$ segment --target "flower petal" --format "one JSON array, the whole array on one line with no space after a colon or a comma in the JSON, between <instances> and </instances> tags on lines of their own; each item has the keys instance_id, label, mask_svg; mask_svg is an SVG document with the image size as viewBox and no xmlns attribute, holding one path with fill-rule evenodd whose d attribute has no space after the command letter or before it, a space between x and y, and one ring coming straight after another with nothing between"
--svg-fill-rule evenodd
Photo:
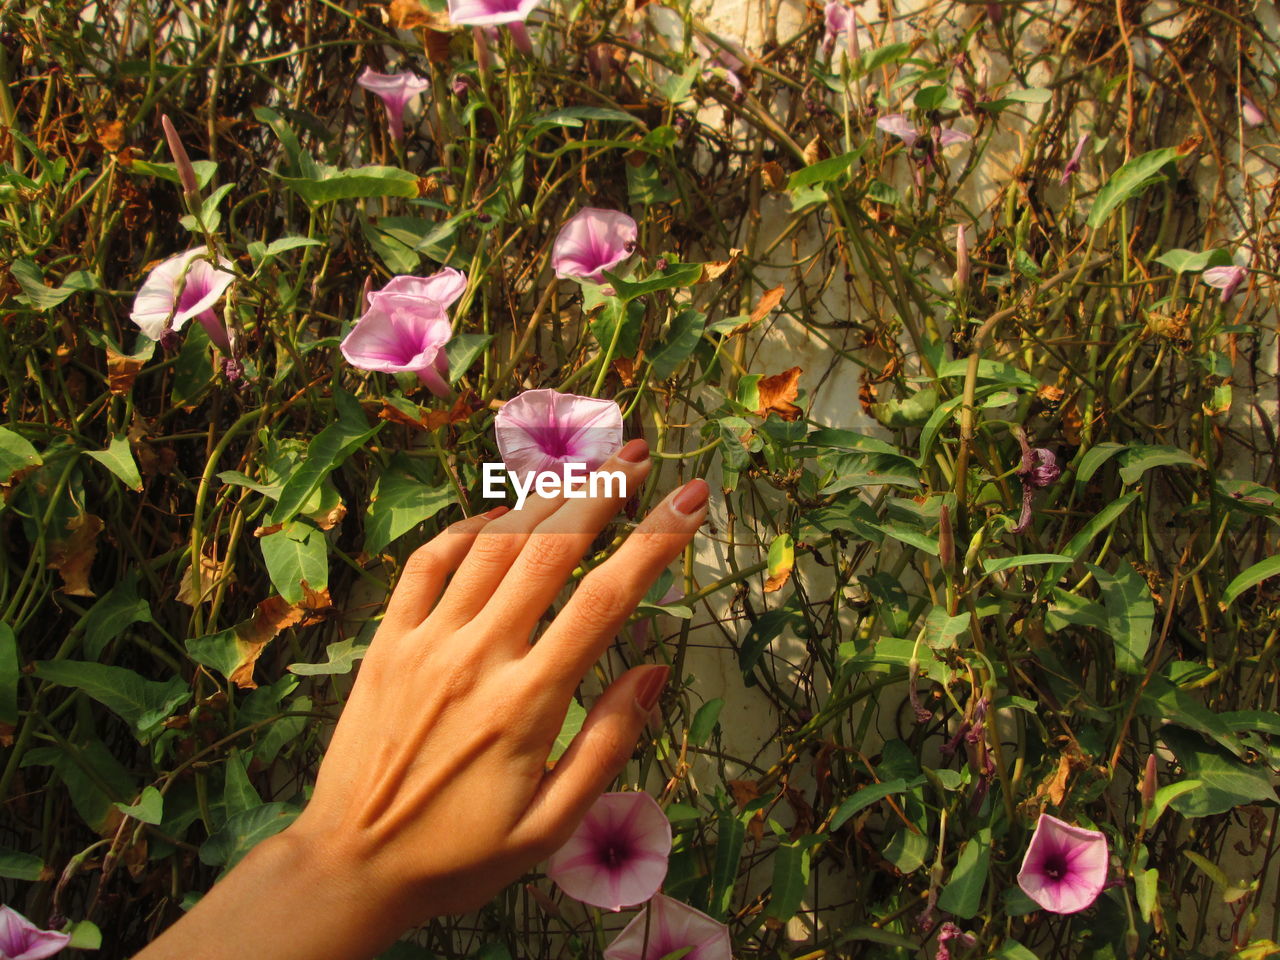
<instances>
[{"instance_id":1,"label":"flower petal","mask_svg":"<svg viewBox=\"0 0 1280 960\"><path fill-rule=\"evenodd\" d=\"M446 308L452 305L466 290L468 279L466 273L447 267L427 277L405 276L395 276L380 290L375 292L370 296L375 297L386 294L403 294L433 300Z\"/></svg>"},{"instance_id":2,"label":"flower petal","mask_svg":"<svg viewBox=\"0 0 1280 960\"><path fill-rule=\"evenodd\" d=\"M634 918L604 951L605 960L657 960L677 950L691 948L682 960L731 960L731 943L728 927L688 905L657 893L641 913Z\"/></svg>"},{"instance_id":3,"label":"flower petal","mask_svg":"<svg viewBox=\"0 0 1280 960\"><path fill-rule=\"evenodd\" d=\"M909 147L913 147L919 138L919 134L911 125L903 114L891 114L878 118L876 126L883 131L899 138Z\"/></svg>"},{"instance_id":4,"label":"flower petal","mask_svg":"<svg viewBox=\"0 0 1280 960\"><path fill-rule=\"evenodd\" d=\"M567 463L585 463L588 470L594 470L621 447L623 433L621 411L614 401L561 393L550 389L526 391L504 404L495 418L494 428L500 453L508 470L519 472L555 470Z\"/></svg>"},{"instance_id":5,"label":"flower petal","mask_svg":"<svg viewBox=\"0 0 1280 960\"><path fill-rule=\"evenodd\" d=\"M1035 831L1029 844L1017 880L1024 892L1044 909L1061 914L1078 912L1092 904L1102 890L1106 880L1109 858L1106 836L1100 832L1072 825L1047 814L1041 814Z\"/></svg>"},{"instance_id":6,"label":"flower petal","mask_svg":"<svg viewBox=\"0 0 1280 960\"><path fill-rule=\"evenodd\" d=\"M605 793L596 802L565 845L550 858L547 865L547 874L568 896L591 905L614 910L644 902L656 893L665 877L672 840L670 823L658 804L646 793Z\"/></svg>"},{"instance_id":7,"label":"flower petal","mask_svg":"<svg viewBox=\"0 0 1280 960\"><path fill-rule=\"evenodd\" d=\"M442 306L431 300L395 294L384 294L375 299L353 329L342 342L341 349L348 362L360 369L392 373L407 372L416 374L434 389L438 386L443 389L436 366L438 356L451 336L451 326Z\"/></svg>"},{"instance_id":8,"label":"flower petal","mask_svg":"<svg viewBox=\"0 0 1280 960\"><path fill-rule=\"evenodd\" d=\"M450 19L455 24L475 26L488 26L525 21L542 0L449 0L448 4Z\"/></svg>"}]
</instances>

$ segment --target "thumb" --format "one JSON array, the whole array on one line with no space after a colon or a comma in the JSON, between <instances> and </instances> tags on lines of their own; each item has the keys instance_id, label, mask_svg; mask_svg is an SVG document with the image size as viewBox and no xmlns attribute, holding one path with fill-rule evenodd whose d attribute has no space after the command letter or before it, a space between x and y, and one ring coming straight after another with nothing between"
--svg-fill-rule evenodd
<instances>
[{"instance_id":1,"label":"thumb","mask_svg":"<svg viewBox=\"0 0 1280 960\"><path fill-rule=\"evenodd\" d=\"M523 841L550 854L563 845L594 802L611 783L631 756L640 735L664 689L670 669L667 665L651 665L633 668L613 682L591 708L581 729L554 768L544 779L524 818L514 832Z\"/></svg>"}]
</instances>

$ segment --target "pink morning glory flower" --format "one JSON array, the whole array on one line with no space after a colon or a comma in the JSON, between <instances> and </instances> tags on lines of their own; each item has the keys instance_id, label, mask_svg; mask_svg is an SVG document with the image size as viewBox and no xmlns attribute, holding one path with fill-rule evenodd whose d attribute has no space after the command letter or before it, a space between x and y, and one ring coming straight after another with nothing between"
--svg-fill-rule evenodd
<instances>
[{"instance_id":1,"label":"pink morning glory flower","mask_svg":"<svg viewBox=\"0 0 1280 960\"><path fill-rule=\"evenodd\" d=\"M436 302L443 308L448 308L465 292L468 280L466 273L447 267L428 277L398 276L389 281L383 288L368 295L368 302L372 303L379 297L386 295L406 295Z\"/></svg>"},{"instance_id":2,"label":"pink morning glory flower","mask_svg":"<svg viewBox=\"0 0 1280 960\"><path fill-rule=\"evenodd\" d=\"M825 32L823 46L824 53L829 56L833 52L841 33L847 37L849 55L851 59L858 57L859 53L858 28L852 8L840 0L828 0L824 8L824 20Z\"/></svg>"},{"instance_id":3,"label":"pink morning glory flower","mask_svg":"<svg viewBox=\"0 0 1280 960\"><path fill-rule=\"evenodd\" d=\"M446 396L450 393L446 380L448 365L445 346L453 331L444 306L435 300L405 293L389 293L384 290L372 295L367 309L339 347L350 364L360 369L390 373L413 373L437 396Z\"/></svg>"},{"instance_id":4,"label":"pink morning glory flower","mask_svg":"<svg viewBox=\"0 0 1280 960\"><path fill-rule=\"evenodd\" d=\"M731 960L732 947L728 927L687 904L656 893L641 913L634 918L604 951L604 960L659 960L679 950L688 950L681 960Z\"/></svg>"},{"instance_id":5,"label":"pink morning glory flower","mask_svg":"<svg viewBox=\"0 0 1280 960\"><path fill-rule=\"evenodd\" d=\"M1236 265L1225 267L1213 267L1205 270L1202 275L1202 280L1208 285L1221 290L1220 301L1225 304L1234 296L1238 289L1247 278L1248 272L1246 268Z\"/></svg>"},{"instance_id":6,"label":"pink morning glory flower","mask_svg":"<svg viewBox=\"0 0 1280 960\"><path fill-rule=\"evenodd\" d=\"M1099 895L1106 881L1108 868L1108 844L1103 833L1069 824L1042 812L1027 850L1017 879L1022 890L1041 907L1051 912L1065 914L1078 912L1090 906Z\"/></svg>"},{"instance_id":7,"label":"pink morning glory flower","mask_svg":"<svg viewBox=\"0 0 1280 960\"><path fill-rule=\"evenodd\" d=\"M594 470L622 446L623 430L621 411L615 401L562 393L552 389L537 389L523 392L502 406L495 418L494 426L498 447L507 469L519 473L563 470L565 463L586 464L586 470Z\"/></svg>"},{"instance_id":8,"label":"pink morning glory flower","mask_svg":"<svg viewBox=\"0 0 1280 960\"><path fill-rule=\"evenodd\" d=\"M622 212L597 208L587 207L580 210L562 226L553 244L552 263L557 277L603 284L605 270L611 270L633 253L638 237L638 228L634 219Z\"/></svg>"},{"instance_id":9,"label":"pink morning glory flower","mask_svg":"<svg viewBox=\"0 0 1280 960\"><path fill-rule=\"evenodd\" d=\"M51 930L42 930L22 915L7 906L0 906L0 956L8 960L42 960L61 952L71 940L70 935Z\"/></svg>"},{"instance_id":10,"label":"pink morning glory flower","mask_svg":"<svg viewBox=\"0 0 1280 960\"><path fill-rule=\"evenodd\" d=\"M214 305L234 279L230 261L220 257L216 267L207 260L207 247L201 246L166 259L151 271L136 295L130 318L148 338L159 341L170 331L177 332L192 318L197 319L207 331L212 341L224 352L230 353L230 339L224 324L213 310Z\"/></svg>"},{"instance_id":11,"label":"pink morning glory flower","mask_svg":"<svg viewBox=\"0 0 1280 960\"><path fill-rule=\"evenodd\" d=\"M666 875L672 840L670 823L654 799L643 792L604 793L590 809L567 843L549 859L546 873L568 896L587 904L615 911L644 902L657 892Z\"/></svg>"},{"instance_id":12,"label":"pink morning glory flower","mask_svg":"<svg viewBox=\"0 0 1280 960\"><path fill-rule=\"evenodd\" d=\"M494 27L498 25L506 25L517 48L527 55L533 52L525 21L542 0L448 0L449 15L452 23L477 27Z\"/></svg>"},{"instance_id":13,"label":"pink morning glory flower","mask_svg":"<svg viewBox=\"0 0 1280 960\"><path fill-rule=\"evenodd\" d=\"M429 82L410 71L385 74L366 67L355 81L361 87L377 95L383 102L387 115L389 131L393 139L398 142L403 138L403 115L405 106L430 86Z\"/></svg>"},{"instance_id":14,"label":"pink morning glory flower","mask_svg":"<svg viewBox=\"0 0 1280 960\"><path fill-rule=\"evenodd\" d=\"M921 138L921 134L912 126L903 114L890 114L879 118L876 124L878 128L902 140L908 148L914 147ZM971 135L958 131L947 129L935 131L934 137L939 147L946 147L958 143L967 142L972 139Z\"/></svg>"},{"instance_id":15,"label":"pink morning glory flower","mask_svg":"<svg viewBox=\"0 0 1280 960\"><path fill-rule=\"evenodd\" d=\"M1060 186L1065 186L1072 176L1081 169L1081 159L1089 138L1088 133L1081 134L1071 155L1064 167L1060 179Z\"/></svg>"}]
</instances>

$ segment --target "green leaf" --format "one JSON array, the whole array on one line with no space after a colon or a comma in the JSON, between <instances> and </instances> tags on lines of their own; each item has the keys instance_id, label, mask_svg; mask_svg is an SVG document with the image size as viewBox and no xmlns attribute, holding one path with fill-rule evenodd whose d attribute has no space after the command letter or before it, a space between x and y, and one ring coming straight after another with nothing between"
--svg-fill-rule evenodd
<instances>
[{"instance_id":1,"label":"green leaf","mask_svg":"<svg viewBox=\"0 0 1280 960\"><path fill-rule=\"evenodd\" d=\"M985 826L975 836L964 843L949 881L939 896L937 904L939 909L965 919L972 919L977 914L981 904L981 896L988 877L991 846L991 829Z\"/></svg>"},{"instance_id":2,"label":"green leaf","mask_svg":"<svg viewBox=\"0 0 1280 960\"><path fill-rule=\"evenodd\" d=\"M696 712L689 728L688 741L692 746L703 746L708 742L717 725L719 717L725 703L724 698L715 698L704 703Z\"/></svg>"},{"instance_id":3,"label":"green leaf","mask_svg":"<svg viewBox=\"0 0 1280 960\"><path fill-rule=\"evenodd\" d=\"M83 950L99 950L102 945L102 935L100 929L92 922L88 920L80 920L73 923L62 932L69 934L70 938L66 945L68 949Z\"/></svg>"},{"instance_id":4,"label":"green leaf","mask_svg":"<svg viewBox=\"0 0 1280 960\"><path fill-rule=\"evenodd\" d=\"M115 806L120 812L141 822L152 825L159 825L163 820L163 796L158 789L152 786L146 786L137 802L132 805L116 802Z\"/></svg>"},{"instance_id":5,"label":"green leaf","mask_svg":"<svg viewBox=\"0 0 1280 960\"><path fill-rule=\"evenodd\" d=\"M926 422L937 405L938 394L934 388L924 388L904 397L870 404L872 415L884 426L894 429L918 426Z\"/></svg>"},{"instance_id":6,"label":"green leaf","mask_svg":"<svg viewBox=\"0 0 1280 960\"><path fill-rule=\"evenodd\" d=\"M372 556L378 554L388 545L454 502L456 496L451 486L427 487L418 480L393 472L385 472L379 479L372 494L366 517L364 551Z\"/></svg>"},{"instance_id":7,"label":"green leaf","mask_svg":"<svg viewBox=\"0 0 1280 960\"><path fill-rule=\"evenodd\" d=\"M1199 781L1200 786L1172 799L1169 804L1172 809L1189 817L1202 817L1224 813L1236 807L1262 801L1276 802L1277 798L1268 773L1262 765L1250 766L1238 760L1221 747L1204 742L1198 734L1183 731L1176 727L1167 725L1159 730L1158 736L1173 750L1189 779Z\"/></svg>"},{"instance_id":8,"label":"green leaf","mask_svg":"<svg viewBox=\"0 0 1280 960\"><path fill-rule=\"evenodd\" d=\"M996 960L1039 960L1036 954L1016 940L1010 939L1005 941L991 956Z\"/></svg>"},{"instance_id":9,"label":"green leaf","mask_svg":"<svg viewBox=\"0 0 1280 960\"><path fill-rule=\"evenodd\" d=\"M126 169L133 175L153 176L181 186L181 177L174 163L154 163L144 160L134 159ZM203 190L211 181L217 169L217 163L209 160L197 160L192 163L198 187Z\"/></svg>"},{"instance_id":10,"label":"green leaf","mask_svg":"<svg viewBox=\"0 0 1280 960\"><path fill-rule=\"evenodd\" d=\"M535 119L533 123L533 133L540 133L543 129L556 126L578 128L583 126L585 121L610 121L630 123L639 123L639 117L624 111L604 107L580 105L556 109Z\"/></svg>"},{"instance_id":11,"label":"green leaf","mask_svg":"<svg viewBox=\"0 0 1280 960\"><path fill-rule=\"evenodd\" d=\"M754 619L750 625L739 649L739 667L744 675L751 673L768 647L789 626L795 629L797 624L803 623L803 616L799 610L791 606L783 606L766 612Z\"/></svg>"},{"instance_id":12,"label":"green leaf","mask_svg":"<svg viewBox=\"0 0 1280 960\"><path fill-rule=\"evenodd\" d=\"M837 830L858 813L888 796L905 792L908 788L907 780L900 778L896 778L862 788L842 802L830 821L830 830Z\"/></svg>"},{"instance_id":13,"label":"green leaf","mask_svg":"<svg viewBox=\"0 0 1280 960\"><path fill-rule=\"evenodd\" d=\"M586 709L575 699L571 699L560 730L552 746L547 762L554 763L561 758L581 729L587 715Z\"/></svg>"},{"instance_id":14,"label":"green leaf","mask_svg":"<svg viewBox=\"0 0 1280 960\"><path fill-rule=\"evenodd\" d=\"M448 377L450 385L457 382L494 339L493 335L469 333L461 333L453 336L446 344L445 351L448 362Z\"/></svg>"},{"instance_id":15,"label":"green leaf","mask_svg":"<svg viewBox=\"0 0 1280 960\"><path fill-rule=\"evenodd\" d=\"M127 438L123 436L117 436L112 439L107 449L100 451L86 451L87 455L107 468L128 487L136 491L142 491L143 485L138 466Z\"/></svg>"},{"instance_id":16,"label":"green leaf","mask_svg":"<svg viewBox=\"0 0 1280 960\"><path fill-rule=\"evenodd\" d=\"M130 569L119 583L93 605L86 619L85 636L85 653L90 659L97 660L108 643L117 638L132 624L141 622L152 623L153 619L148 601L138 596L137 589L140 574L137 569Z\"/></svg>"},{"instance_id":17,"label":"green leaf","mask_svg":"<svg viewBox=\"0 0 1280 960\"><path fill-rule=\"evenodd\" d=\"M1280 573L1280 554L1267 558L1252 565L1232 579L1225 589L1219 602L1220 609L1224 610L1234 602L1242 593L1267 579Z\"/></svg>"},{"instance_id":18,"label":"green leaf","mask_svg":"<svg viewBox=\"0 0 1280 960\"><path fill-rule=\"evenodd\" d=\"M954 616L949 615L945 606L938 605L931 608L925 619L921 635L924 642L931 648L943 650L953 647L957 639L968 630L971 619L970 611L966 611Z\"/></svg>"},{"instance_id":19,"label":"green leaf","mask_svg":"<svg viewBox=\"0 0 1280 960\"><path fill-rule=\"evenodd\" d=\"M1090 447L1083 456L1076 471L1075 482L1078 486L1088 482L1102 465L1112 457L1128 449L1126 444L1110 442L1103 442Z\"/></svg>"},{"instance_id":20,"label":"green leaf","mask_svg":"<svg viewBox=\"0 0 1280 960\"><path fill-rule=\"evenodd\" d=\"M233 748L229 753L225 768L223 792L223 804L228 818L261 806L262 800L250 781L248 773L241 751Z\"/></svg>"},{"instance_id":21,"label":"green leaf","mask_svg":"<svg viewBox=\"0 0 1280 960\"><path fill-rule=\"evenodd\" d=\"M1069 562L1074 558L1060 554L1052 554L1042 553L1010 556L997 558L984 558L982 562L984 572L989 575L1013 568L1023 566L1062 562Z\"/></svg>"},{"instance_id":22,"label":"green leaf","mask_svg":"<svg viewBox=\"0 0 1280 960\"><path fill-rule=\"evenodd\" d=\"M1080 558L1096 536L1109 527L1134 501L1138 496L1138 491L1133 491L1114 500L1087 521L1084 525L1058 553L1076 560ZM1055 584L1066 570L1069 565L1064 563L1050 567L1041 583L1042 587Z\"/></svg>"},{"instance_id":23,"label":"green leaf","mask_svg":"<svg viewBox=\"0 0 1280 960\"><path fill-rule=\"evenodd\" d=\"M419 195L418 178L414 173L395 167L375 165L368 165L345 169L321 163L313 177L281 177L281 182L313 206L344 200L383 197L415 198Z\"/></svg>"},{"instance_id":24,"label":"green leaf","mask_svg":"<svg viewBox=\"0 0 1280 960\"><path fill-rule=\"evenodd\" d=\"M793 172L788 179L787 189L789 193L805 188L838 180L846 173L853 163L857 161L865 150L865 146L858 150L824 159Z\"/></svg>"},{"instance_id":25,"label":"green leaf","mask_svg":"<svg viewBox=\"0 0 1280 960\"><path fill-rule=\"evenodd\" d=\"M1231 255L1226 249L1216 248L1211 250L1196 252L1183 249L1171 249L1155 259L1156 262L1169 268L1178 273L1189 272L1198 272L1213 266L1229 266L1233 263Z\"/></svg>"},{"instance_id":26,"label":"green leaf","mask_svg":"<svg viewBox=\"0 0 1280 960\"><path fill-rule=\"evenodd\" d=\"M1121 560L1114 574L1092 564L1085 564L1098 582L1106 616L1106 630L1115 642L1116 668L1124 673L1140 676L1144 671L1144 660L1154 628L1155 607L1147 582L1126 560Z\"/></svg>"},{"instance_id":27,"label":"green leaf","mask_svg":"<svg viewBox=\"0 0 1280 960\"><path fill-rule=\"evenodd\" d=\"M182 677L171 677L166 681L151 681L126 668L81 661L46 661L35 663L36 675L49 682L75 688L112 710L129 724L140 741L145 743L159 732L163 721L190 698L191 692Z\"/></svg>"},{"instance_id":28,"label":"green leaf","mask_svg":"<svg viewBox=\"0 0 1280 960\"><path fill-rule=\"evenodd\" d=\"M213 866L221 866L226 870L231 869L258 843L282 831L297 817L300 809L284 802L271 802L233 815L200 847L199 856L200 862Z\"/></svg>"},{"instance_id":29,"label":"green leaf","mask_svg":"<svg viewBox=\"0 0 1280 960\"><path fill-rule=\"evenodd\" d=\"M17 471L43 464L43 460L32 445L21 435L5 427L0 427L0 483L8 483Z\"/></svg>"},{"instance_id":30,"label":"green leaf","mask_svg":"<svg viewBox=\"0 0 1280 960\"><path fill-rule=\"evenodd\" d=\"M794 539L790 534L784 533L774 538L770 545L767 556L767 576L772 579L788 574L794 566L795 558L795 544Z\"/></svg>"},{"instance_id":31,"label":"green leaf","mask_svg":"<svg viewBox=\"0 0 1280 960\"><path fill-rule=\"evenodd\" d=\"M19 720L18 703L18 687L20 675L20 661L16 637L12 629L7 623L0 621L0 721L15 727Z\"/></svg>"},{"instance_id":32,"label":"green leaf","mask_svg":"<svg viewBox=\"0 0 1280 960\"><path fill-rule=\"evenodd\" d=\"M292 673L302 676L331 675L346 674L352 670L356 661L362 658L367 651L369 644L353 637L329 644L326 649L326 661L322 663L298 663L290 664L287 669Z\"/></svg>"},{"instance_id":33,"label":"green leaf","mask_svg":"<svg viewBox=\"0 0 1280 960\"><path fill-rule=\"evenodd\" d=\"M693 84L703 69L702 63L696 59L686 67L682 73L672 73L662 82L657 85L659 92L670 102L675 105L679 105L683 103L689 98Z\"/></svg>"},{"instance_id":34,"label":"green leaf","mask_svg":"<svg viewBox=\"0 0 1280 960\"><path fill-rule=\"evenodd\" d=\"M41 271L33 262L25 258L19 258L14 260L10 266L10 273L18 283L23 293L16 299L42 312L59 305L75 292L74 288L65 286L57 287L50 287L45 284Z\"/></svg>"},{"instance_id":35,"label":"green leaf","mask_svg":"<svg viewBox=\"0 0 1280 960\"><path fill-rule=\"evenodd\" d=\"M301 247L316 246L323 246L323 241L313 238L298 236L286 236L265 245L258 241L254 241L247 245L255 267L259 266L282 253Z\"/></svg>"},{"instance_id":36,"label":"green leaf","mask_svg":"<svg viewBox=\"0 0 1280 960\"><path fill-rule=\"evenodd\" d=\"M345 394L336 394L335 399L338 410L338 419L324 428L309 443L305 457L285 481L275 508L271 512L271 523L286 523L296 516L328 475L378 432L383 423L370 427L356 400Z\"/></svg>"},{"instance_id":37,"label":"green leaf","mask_svg":"<svg viewBox=\"0 0 1280 960\"><path fill-rule=\"evenodd\" d=\"M699 263L681 263L668 266L665 271L655 271L643 280L633 282L624 280L607 271L604 275L622 300L629 301L658 291L691 286L699 280L703 271L703 265Z\"/></svg>"},{"instance_id":38,"label":"green leaf","mask_svg":"<svg viewBox=\"0 0 1280 960\"><path fill-rule=\"evenodd\" d=\"M709 899L709 911L714 918L722 918L727 914L731 903L734 886L738 875L738 867L745 839L745 825L732 810L724 810L719 814L716 849L711 874L711 893Z\"/></svg>"},{"instance_id":39,"label":"green leaf","mask_svg":"<svg viewBox=\"0 0 1280 960\"><path fill-rule=\"evenodd\" d=\"M1169 465L1188 465L1204 469L1204 464L1189 453L1176 447L1157 445L1130 445L1121 458L1120 476L1123 483L1129 485L1136 483L1143 473L1155 467Z\"/></svg>"},{"instance_id":40,"label":"green leaf","mask_svg":"<svg viewBox=\"0 0 1280 960\"><path fill-rule=\"evenodd\" d=\"M1027 372L1007 363L986 359L979 359L976 377L978 381L985 381L1021 387L1033 391L1040 387L1040 382ZM952 378L967 378L969 361L965 358L946 361L938 366L937 375L939 379Z\"/></svg>"},{"instance_id":41,"label":"green leaf","mask_svg":"<svg viewBox=\"0 0 1280 960\"><path fill-rule=\"evenodd\" d=\"M1159 872L1156 868L1134 871L1135 893L1141 915L1145 923L1150 923L1152 912L1158 898L1158 890Z\"/></svg>"},{"instance_id":42,"label":"green leaf","mask_svg":"<svg viewBox=\"0 0 1280 960\"><path fill-rule=\"evenodd\" d=\"M0 877L25 881L34 881L39 879L44 869L45 865L42 859L32 854L0 848Z\"/></svg>"},{"instance_id":43,"label":"green leaf","mask_svg":"<svg viewBox=\"0 0 1280 960\"><path fill-rule=\"evenodd\" d=\"M293 521L284 525L282 529L258 540L272 582L282 597L291 604L300 604L304 597L303 582L314 592L328 586L327 542L322 531L303 522Z\"/></svg>"},{"instance_id":44,"label":"green leaf","mask_svg":"<svg viewBox=\"0 0 1280 960\"><path fill-rule=\"evenodd\" d=\"M863 53L861 60L861 72L865 74L884 66L896 63L910 55L911 47L909 43L893 43Z\"/></svg>"},{"instance_id":45,"label":"green leaf","mask_svg":"<svg viewBox=\"0 0 1280 960\"><path fill-rule=\"evenodd\" d=\"M765 911L765 915L784 922L790 919L800 907L808 889L810 873L811 846L821 838L810 835L791 843L779 844L773 855L774 867L769 904Z\"/></svg>"},{"instance_id":46,"label":"green leaf","mask_svg":"<svg viewBox=\"0 0 1280 960\"><path fill-rule=\"evenodd\" d=\"M1087 225L1095 230L1103 224L1119 205L1139 195L1152 185L1165 179L1161 171L1165 165L1176 160L1178 156L1178 149L1169 147L1150 151L1132 159L1120 167L1098 192L1087 220Z\"/></svg>"},{"instance_id":47,"label":"green leaf","mask_svg":"<svg viewBox=\"0 0 1280 960\"><path fill-rule=\"evenodd\" d=\"M701 340L707 319L706 315L691 307L685 307L672 319L668 334L663 344L656 348L651 355L651 376L658 380L665 380L677 371L693 353Z\"/></svg>"},{"instance_id":48,"label":"green leaf","mask_svg":"<svg viewBox=\"0 0 1280 960\"><path fill-rule=\"evenodd\" d=\"M100 740L90 734L78 742L68 742L56 748L36 748L29 750L22 760L21 767L37 765L52 767L65 787L75 809L87 825L96 832L102 832L109 819L118 817L112 802L138 795L138 790L129 773Z\"/></svg>"},{"instance_id":49,"label":"green leaf","mask_svg":"<svg viewBox=\"0 0 1280 960\"><path fill-rule=\"evenodd\" d=\"M1172 800L1184 794L1203 786L1199 780L1183 780L1178 782L1159 788L1156 793L1150 810L1146 811L1140 818L1144 830L1152 830Z\"/></svg>"}]
</instances>

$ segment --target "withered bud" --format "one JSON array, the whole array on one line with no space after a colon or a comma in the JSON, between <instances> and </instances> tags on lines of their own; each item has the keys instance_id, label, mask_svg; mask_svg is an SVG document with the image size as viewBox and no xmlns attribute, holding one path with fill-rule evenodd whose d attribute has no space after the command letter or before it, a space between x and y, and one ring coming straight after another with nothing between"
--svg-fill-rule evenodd
<instances>
[{"instance_id":1,"label":"withered bud","mask_svg":"<svg viewBox=\"0 0 1280 960\"><path fill-rule=\"evenodd\" d=\"M967 290L970 274L970 262L967 241L967 228L962 224L957 227L955 251L956 257L956 268L953 283L953 288L957 294Z\"/></svg>"},{"instance_id":2,"label":"withered bud","mask_svg":"<svg viewBox=\"0 0 1280 960\"><path fill-rule=\"evenodd\" d=\"M948 506L944 504L940 509L939 518L939 532L938 536L939 548L939 554L944 570L950 573L954 572L955 566L955 547L954 534Z\"/></svg>"},{"instance_id":3,"label":"withered bud","mask_svg":"<svg viewBox=\"0 0 1280 960\"><path fill-rule=\"evenodd\" d=\"M1141 789L1142 806L1144 810L1150 809L1154 802L1157 788L1157 759L1155 753L1150 753L1147 759Z\"/></svg>"}]
</instances>

